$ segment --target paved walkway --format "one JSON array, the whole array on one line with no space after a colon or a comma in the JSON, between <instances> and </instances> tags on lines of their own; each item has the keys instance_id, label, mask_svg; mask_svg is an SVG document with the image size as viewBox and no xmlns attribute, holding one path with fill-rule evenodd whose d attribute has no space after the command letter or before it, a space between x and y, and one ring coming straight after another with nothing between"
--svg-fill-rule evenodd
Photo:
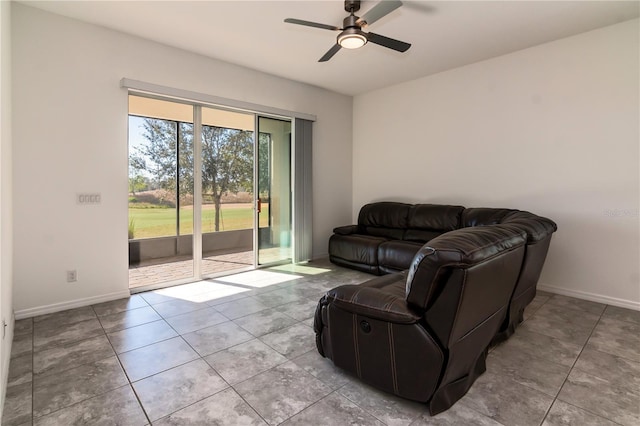
<instances>
[{"instance_id":1,"label":"paved walkway","mask_svg":"<svg viewBox=\"0 0 640 426\"><path fill-rule=\"evenodd\" d=\"M177 258L172 261L150 265L136 266L129 267L129 287L130 289L193 277L193 259L187 259L181 260ZM224 272L238 270L253 266L254 262L254 255L253 251L242 251L244 252L228 253L204 257L202 263L202 275L209 275L219 274ZM270 258L274 260L290 257L289 249L272 248L274 249L261 249L261 262L269 263Z\"/></svg>"},{"instance_id":2,"label":"paved walkway","mask_svg":"<svg viewBox=\"0 0 640 426\"><path fill-rule=\"evenodd\" d=\"M193 276L193 259L187 259L152 265L138 266L133 266L129 268L129 287L134 288L166 282L189 278ZM223 272L246 268L252 266L254 257L253 251L241 252L211 256L203 258L202 267L203 275L211 275Z\"/></svg>"}]
</instances>

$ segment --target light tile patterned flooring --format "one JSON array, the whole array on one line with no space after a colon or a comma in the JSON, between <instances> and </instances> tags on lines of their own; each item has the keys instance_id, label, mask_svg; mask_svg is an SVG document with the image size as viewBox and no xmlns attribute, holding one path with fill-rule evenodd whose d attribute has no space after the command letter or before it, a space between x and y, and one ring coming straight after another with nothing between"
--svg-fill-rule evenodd
<instances>
[{"instance_id":1,"label":"light tile patterned flooring","mask_svg":"<svg viewBox=\"0 0 640 426\"><path fill-rule=\"evenodd\" d=\"M489 353L487 372L478 379L466 396L447 411L432 418L425 405L403 400L365 385L336 368L316 352L311 318L317 301L326 290L343 283L359 283L372 277L321 261L302 266L277 267L140 294L121 300L23 320L16 323L3 425L75 425L79 424L158 425L268 424L305 425L636 425L640 424L640 312L540 292L526 311L526 318L515 335Z\"/></svg>"}]
</instances>

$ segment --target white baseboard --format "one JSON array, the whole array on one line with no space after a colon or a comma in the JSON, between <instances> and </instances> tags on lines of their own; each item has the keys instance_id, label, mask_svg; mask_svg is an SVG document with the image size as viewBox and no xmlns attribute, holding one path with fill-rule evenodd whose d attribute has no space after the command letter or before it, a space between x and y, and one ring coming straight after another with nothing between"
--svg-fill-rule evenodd
<instances>
[{"instance_id":1,"label":"white baseboard","mask_svg":"<svg viewBox=\"0 0 640 426\"><path fill-rule=\"evenodd\" d=\"M13 333L15 321L14 315L10 315L9 323L5 329L6 334L4 337L4 342L2 346L2 350L3 352L1 357L3 361L1 368L2 370L0 375L1 379L0 386L0 419L3 412L4 403L6 399L7 383L8 382L9 370L13 338Z\"/></svg>"},{"instance_id":2,"label":"white baseboard","mask_svg":"<svg viewBox=\"0 0 640 426\"><path fill-rule=\"evenodd\" d=\"M577 290L568 289L547 284L539 283L538 282L537 289L548 292L576 298L600 303L625 308L640 311L640 302L631 301L629 300L616 298L595 293L586 292Z\"/></svg>"},{"instance_id":3,"label":"white baseboard","mask_svg":"<svg viewBox=\"0 0 640 426\"><path fill-rule=\"evenodd\" d=\"M128 289L122 291L96 296L48 305L15 311L15 319L18 320L35 316L57 312L69 309L81 307L90 305L129 297L130 293Z\"/></svg>"}]
</instances>

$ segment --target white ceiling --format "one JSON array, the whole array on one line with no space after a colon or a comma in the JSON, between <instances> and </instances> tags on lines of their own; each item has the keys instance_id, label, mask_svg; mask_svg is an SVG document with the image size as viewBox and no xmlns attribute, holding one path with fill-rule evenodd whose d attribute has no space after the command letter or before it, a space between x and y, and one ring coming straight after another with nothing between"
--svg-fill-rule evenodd
<instances>
[{"instance_id":1,"label":"white ceiling","mask_svg":"<svg viewBox=\"0 0 640 426\"><path fill-rule=\"evenodd\" d=\"M360 50L341 50L327 63L316 62L335 42L336 32L283 23L289 17L339 26L346 15L342 1L237 1L23 1L28 5L120 31L221 60L350 95L362 93L519 50L554 40L638 17L640 1L405 1L402 7L371 25L367 30L411 43L412 47L405 53L399 53L370 43ZM375 5L377 1L363 1L359 16Z\"/></svg>"}]
</instances>

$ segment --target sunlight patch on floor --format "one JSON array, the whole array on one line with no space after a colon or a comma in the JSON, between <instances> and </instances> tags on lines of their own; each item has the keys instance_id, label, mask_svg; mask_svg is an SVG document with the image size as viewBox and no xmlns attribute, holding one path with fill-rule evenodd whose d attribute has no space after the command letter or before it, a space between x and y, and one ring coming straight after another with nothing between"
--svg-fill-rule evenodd
<instances>
[{"instance_id":1,"label":"sunlight patch on floor","mask_svg":"<svg viewBox=\"0 0 640 426\"><path fill-rule=\"evenodd\" d=\"M192 283L175 286L152 291L153 293L177 299L200 303L206 302L243 293L249 291L250 289L237 286L204 280Z\"/></svg>"},{"instance_id":2,"label":"sunlight patch on floor","mask_svg":"<svg viewBox=\"0 0 640 426\"><path fill-rule=\"evenodd\" d=\"M308 275L318 275L324 273L330 272L332 269L321 268L309 266L302 264L285 264L287 265L282 265L270 268L270 270L274 270L286 272L290 272L303 274Z\"/></svg>"},{"instance_id":3,"label":"sunlight patch on floor","mask_svg":"<svg viewBox=\"0 0 640 426\"><path fill-rule=\"evenodd\" d=\"M279 284L303 278L303 276L299 275L286 274L263 270L255 270L257 271L252 271L214 279L215 282L233 284L257 288L262 288L272 285Z\"/></svg>"}]
</instances>

